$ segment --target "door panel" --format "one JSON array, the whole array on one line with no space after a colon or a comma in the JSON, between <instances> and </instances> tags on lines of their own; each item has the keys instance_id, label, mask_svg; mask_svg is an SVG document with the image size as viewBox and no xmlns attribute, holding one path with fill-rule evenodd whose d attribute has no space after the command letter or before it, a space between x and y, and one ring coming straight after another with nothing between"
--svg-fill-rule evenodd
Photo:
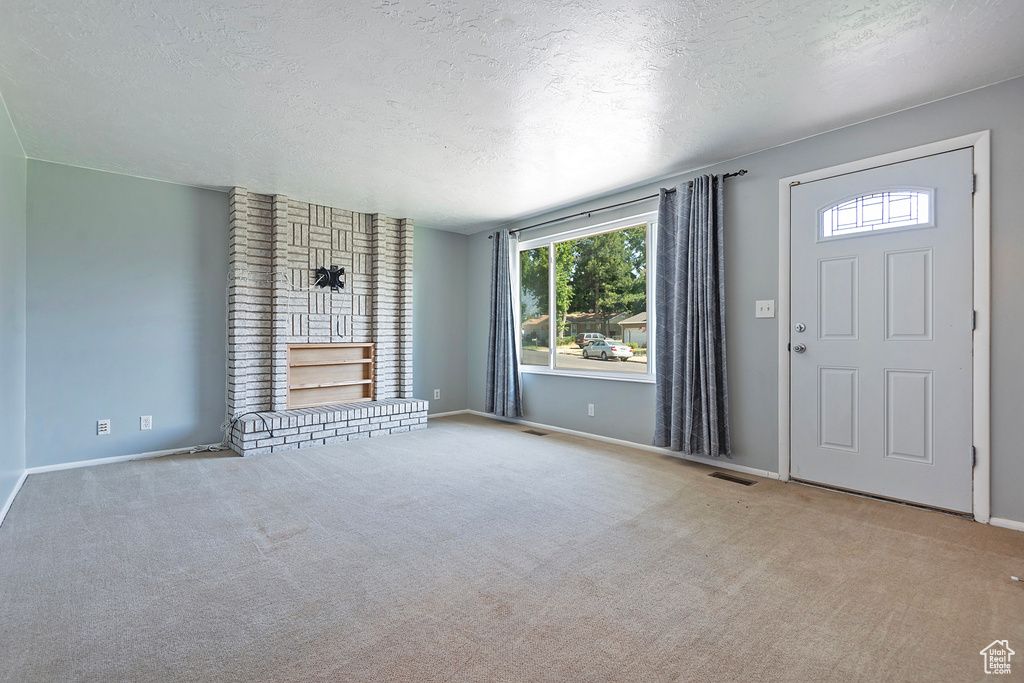
<instances>
[{"instance_id":1,"label":"door panel","mask_svg":"<svg viewBox=\"0 0 1024 683\"><path fill-rule=\"evenodd\" d=\"M791 295L792 345L803 344L807 351L791 355L791 474L795 478L962 512L972 509L972 172L972 150L966 149L801 184L791 188Z\"/></svg>"},{"instance_id":2,"label":"door panel","mask_svg":"<svg viewBox=\"0 0 1024 683\"><path fill-rule=\"evenodd\" d=\"M821 367L819 371L819 443L820 447L856 452L858 448L859 416L859 402L858 398L859 374L856 368Z\"/></svg>"},{"instance_id":3,"label":"door panel","mask_svg":"<svg viewBox=\"0 0 1024 683\"><path fill-rule=\"evenodd\" d=\"M886 370L886 393L885 397L886 415L886 457L909 460L913 462L932 463L932 441L933 411L931 387L932 373L923 371L897 370Z\"/></svg>"},{"instance_id":4,"label":"door panel","mask_svg":"<svg viewBox=\"0 0 1024 683\"><path fill-rule=\"evenodd\" d=\"M857 257L843 257L819 261L819 340L856 340L858 336L858 318L859 312L858 295L859 291L858 278L859 265Z\"/></svg>"},{"instance_id":5,"label":"door panel","mask_svg":"<svg viewBox=\"0 0 1024 683\"><path fill-rule=\"evenodd\" d=\"M886 253L886 292L885 293L886 313L886 341L912 340L932 340L932 248L925 249Z\"/></svg>"}]
</instances>

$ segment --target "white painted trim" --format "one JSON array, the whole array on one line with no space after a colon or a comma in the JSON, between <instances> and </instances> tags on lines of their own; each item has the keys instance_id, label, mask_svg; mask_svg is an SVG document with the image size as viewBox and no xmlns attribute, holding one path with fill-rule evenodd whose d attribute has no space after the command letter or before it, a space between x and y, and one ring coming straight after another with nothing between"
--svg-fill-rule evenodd
<instances>
[{"instance_id":1,"label":"white painted trim","mask_svg":"<svg viewBox=\"0 0 1024 683\"><path fill-rule=\"evenodd\" d=\"M521 373L523 374L553 376L598 380L620 381L647 384L655 384L655 377L648 374L633 374L621 373L617 375L599 373L587 371L577 372L546 368L539 366L530 366L520 365Z\"/></svg>"},{"instance_id":2,"label":"white painted trim","mask_svg":"<svg viewBox=\"0 0 1024 683\"><path fill-rule=\"evenodd\" d=\"M778 416L779 477L781 481L789 481L790 477L791 436L790 429L791 422L790 407L791 356L789 351L791 320L791 203L790 186L785 178L779 182L779 265L778 296L779 304L776 309L778 320L778 385L779 389Z\"/></svg>"},{"instance_id":3,"label":"white painted trim","mask_svg":"<svg viewBox=\"0 0 1024 683\"><path fill-rule=\"evenodd\" d=\"M14 501L17 495L20 491L28 475L28 472L23 470L20 476L2 509L0 507L0 524L1 526Z\"/></svg>"},{"instance_id":4,"label":"white painted trim","mask_svg":"<svg viewBox=\"0 0 1024 683\"><path fill-rule=\"evenodd\" d=\"M976 465L974 471L974 516L978 522L989 522L991 511L991 352L991 198L990 131L982 131L974 143L974 170L976 177L974 200L974 308L977 313L974 335L973 378L973 440L976 451Z\"/></svg>"},{"instance_id":5,"label":"white painted trim","mask_svg":"<svg viewBox=\"0 0 1024 683\"><path fill-rule=\"evenodd\" d=\"M1024 522L994 517L989 518L989 524L993 526L1015 530L1024 532Z\"/></svg>"},{"instance_id":6,"label":"white painted trim","mask_svg":"<svg viewBox=\"0 0 1024 683\"><path fill-rule=\"evenodd\" d=\"M468 409L461 409L463 410L458 410L439 413L428 413L427 417L429 422L429 419L436 418L445 417L463 414L466 414L470 412Z\"/></svg>"},{"instance_id":7,"label":"white painted trim","mask_svg":"<svg viewBox=\"0 0 1024 683\"><path fill-rule=\"evenodd\" d=\"M653 243L656 237L652 227L657 223L658 213L657 209L630 216L563 231L555 231L542 237L531 239L520 239L518 232L513 269L513 299L516 330L521 330L519 294L521 286L518 269L521 251L547 247L549 259L548 266L549 340L557 340L557 316L551 312L551 302L556 301L556 287L555 264L556 244L636 226L639 222L644 223L646 232L647 286L647 301L652 302L654 298L654 285L656 279ZM557 343L548 343L549 355L547 367L523 365L522 335L517 336L518 370L520 377L525 373L557 376L586 377L593 379L655 383L654 354L654 306L649 306L647 357L649 361L647 373L640 375L586 371L567 372L556 367L557 355ZM590 219L590 213L577 218Z\"/></svg>"},{"instance_id":8,"label":"white painted trim","mask_svg":"<svg viewBox=\"0 0 1024 683\"><path fill-rule=\"evenodd\" d=\"M771 479L778 479L778 474L768 471L749 467L729 462L723 459L710 458L687 455L666 448L583 432L551 425L513 418L504 417L469 409L467 413L483 417L560 433L568 435L622 446L670 456L719 468Z\"/></svg>"},{"instance_id":9,"label":"white painted trim","mask_svg":"<svg viewBox=\"0 0 1024 683\"><path fill-rule=\"evenodd\" d=\"M213 447L220 447L224 450L230 450L230 448L218 443L173 449L149 452L89 460L35 467L26 469L26 474L35 474L108 464L135 460L148 459L172 455L190 453L194 449L208 450Z\"/></svg>"},{"instance_id":10,"label":"white painted trim","mask_svg":"<svg viewBox=\"0 0 1024 683\"><path fill-rule=\"evenodd\" d=\"M973 480L973 511L976 522L990 522L991 491L990 390L991 361L990 356L991 324L990 200L990 132L986 130L886 154L787 177L779 180L779 348L779 477L784 481L790 479L791 447L790 420L790 298L790 189L793 184L808 182L965 148L972 148L977 182L973 201L974 243L974 306L978 316L974 338L973 394L973 436L977 457Z\"/></svg>"},{"instance_id":11,"label":"white painted trim","mask_svg":"<svg viewBox=\"0 0 1024 683\"><path fill-rule=\"evenodd\" d=\"M548 347L549 351L548 370L556 367L558 321L557 320L557 307L556 246L554 242L549 242L547 246L549 259L548 264L548 308L549 328ZM520 375L520 395L522 393L522 374L524 366L523 359L522 343L523 331L522 322L517 316L516 323L516 331L519 344L518 371ZM518 297L520 297L522 287L521 274L517 269L517 275L511 286ZM521 298L517 298L514 310L518 315L521 311ZM551 301L555 301L555 311L551 312ZM518 254L521 263L521 250Z\"/></svg>"},{"instance_id":12,"label":"white painted trim","mask_svg":"<svg viewBox=\"0 0 1024 683\"><path fill-rule=\"evenodd\" d=\"M658 212L654 218L647 222L646 276L655 284L648 287L646 304L647 317L646 336L646 352L648 368L648 376L653 384L656 380L657 372L656 358L657 354L656 342L657 318L657 307L654 303L654 292L658 278L656 253L657 243ZM625 341L625 331L623 331L623 341Z\"/></svg>"}]
</instances>

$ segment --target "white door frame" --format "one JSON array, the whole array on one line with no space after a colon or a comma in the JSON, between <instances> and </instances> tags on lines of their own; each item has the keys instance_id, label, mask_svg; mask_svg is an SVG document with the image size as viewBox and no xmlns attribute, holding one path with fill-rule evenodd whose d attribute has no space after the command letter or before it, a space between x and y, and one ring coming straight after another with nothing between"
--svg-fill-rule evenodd
<instances>
[{"instance_id":1,"label":"white door frame","mask_svg":"<svg viewBox=\"0 0 1024 683\"><path fill-rule=\"evenodd\" d=\"M779 181L779 255L778 358L779 471L780 479L787 482L790 478L791 442L790 425L790 374L791 300L790 293L791 271L791 205L790 188L794 185L965 148L972 148L976 183L973 201L973 298L976 320L973 342L973 443L976 450L976 464L973 470L973 512L976 521L986 523L990 520L990 343L991 336L990 265L990 132L988 130L784 178Z\"/></svg>"}]
</instances>

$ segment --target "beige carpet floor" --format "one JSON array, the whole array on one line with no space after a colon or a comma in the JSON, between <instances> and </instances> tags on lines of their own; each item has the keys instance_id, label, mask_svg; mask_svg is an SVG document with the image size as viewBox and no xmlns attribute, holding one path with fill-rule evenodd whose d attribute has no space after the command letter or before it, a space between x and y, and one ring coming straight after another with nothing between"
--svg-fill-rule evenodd
<instances>
[{"instance_id":1,"label":"beige carpet floor","mask_svg":"<svg viewBox=\"0 0 1024 683\"><path fill-rule=\"evenodd\" d=\"M248 459L201 454L30 475L0 530L0 681L985 681L980 650L995 639L1007 639L1017 652L1010 681L1024 678L1024 586L1009 579L1024 572L1024 534L945 515L766 479L749 488L708 477L710 468L663 456L555 434L535 437L512 425L468 416L432 420L428 431Z\"/></svg>"}]
</instances>

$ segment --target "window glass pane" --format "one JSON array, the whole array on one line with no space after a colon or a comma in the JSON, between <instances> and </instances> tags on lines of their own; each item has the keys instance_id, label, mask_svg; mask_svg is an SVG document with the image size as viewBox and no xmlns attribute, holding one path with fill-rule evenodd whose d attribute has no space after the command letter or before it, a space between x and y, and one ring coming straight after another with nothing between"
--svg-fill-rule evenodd
<instances>
[{"instance_id":1,"label":"window glass pane","mask_svg":"<svg viewBox=\"0 0 1024 683\"><path fill-rule=\"evenodd\" d=\"M894 190L865 195L830 207L821 212L821 237L826 238L839 237L848 235L873 231L918 226L927 227L932 225L930 214L931 198L931 191Z\"/></svg>"},{"instance_id":2,"label":"window glass pane","mask_svg":"<svg viewBox=\"0 0 1024 683\"><path fill-rule=\"evenodd\" d=\"M564 371L647 374L647 338L646 223L633 227L555 244L556 312L557 341L555 367Z\"/></svg>"},{"instance_id":3,"label":"window glass pane","mask_svg":"<svg viewBox=\"0 0 1024 683\"><path fill-rule=\"evenodd\" d=\"M522 334L522 354L521 365L549 366L549 251L547 247L520 251L520 315Z\"/></svg>"}]
</instances>

